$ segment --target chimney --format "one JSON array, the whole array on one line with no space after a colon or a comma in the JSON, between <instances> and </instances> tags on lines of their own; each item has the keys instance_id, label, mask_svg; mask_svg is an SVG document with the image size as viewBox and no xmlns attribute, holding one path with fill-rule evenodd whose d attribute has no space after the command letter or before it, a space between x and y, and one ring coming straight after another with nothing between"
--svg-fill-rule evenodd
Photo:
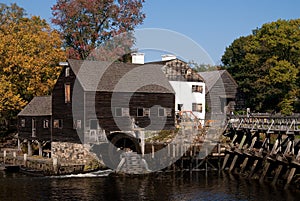
<instances>
[{"instance_id":1,"label":"chimney","mask_svg":"<svg viewBox=\"0 0 300 201\"><path fill-rule=\"evenodd\" d=\"M171 54L164 54L166 55L162 55L162 61L165 61L172 60L176 59L176 56Z\"/></svg>"},{"instance_id":2,"label":"chimney","mask_svg":"<svg viewBox=\"0 0 300 201\"><path fill-rule=\"evenodd\" d=\"M132 63L135 64L144 64L144 55L146 54L142 53L133 53L131 54L132 58Z\"/></svg>"}]
</instances>

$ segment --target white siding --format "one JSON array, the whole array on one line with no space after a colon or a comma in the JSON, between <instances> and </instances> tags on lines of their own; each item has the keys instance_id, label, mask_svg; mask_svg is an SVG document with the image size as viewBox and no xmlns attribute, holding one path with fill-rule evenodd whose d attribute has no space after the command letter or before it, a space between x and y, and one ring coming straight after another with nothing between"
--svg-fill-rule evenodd
<instances>
[{"instance_id":1,"label":"white siding","mask_svg":"<svg viewBox=\"0 0 300 201\"><path fill-rule=\"evenodd\" d=\"M192 111L192 105L193 103L197 103L202 104L202 113L193 111L194 114L200 119L205 119L205 83L201 82L192 82L174 81L170 81L170 83L174 90L176 94L175 95L175 110L177 113L178 109L178 104L183 104L183 108L180 110L185 111ZM203 89L202 93L196 92L192 93L192 86L194 85L198 85L203 87Z\"/></svg>"}]
</instances>

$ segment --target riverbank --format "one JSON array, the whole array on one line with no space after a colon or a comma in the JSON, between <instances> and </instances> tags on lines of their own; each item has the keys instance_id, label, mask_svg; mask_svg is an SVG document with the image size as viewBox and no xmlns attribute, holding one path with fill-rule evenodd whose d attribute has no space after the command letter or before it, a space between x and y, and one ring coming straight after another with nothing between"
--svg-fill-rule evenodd
<instances>
[{"instance_id":1,"label":"riverbank","mask_svg":"<svg viewBox=\"0 0 300 201\"><path fill-rule=\"evenodd\" d=\"M61 161L56 158L51 158L36 156L28 156L27 154L23 154L16 149L4 149L0 154L0 158L1 170L7 169L5 170L19 171L33 175L39 176L62 175L84 173L93 171L107 169L100 161L96 160L91 160L84 163L77 163L65 161Z\"/></svg>"}]
</instances>

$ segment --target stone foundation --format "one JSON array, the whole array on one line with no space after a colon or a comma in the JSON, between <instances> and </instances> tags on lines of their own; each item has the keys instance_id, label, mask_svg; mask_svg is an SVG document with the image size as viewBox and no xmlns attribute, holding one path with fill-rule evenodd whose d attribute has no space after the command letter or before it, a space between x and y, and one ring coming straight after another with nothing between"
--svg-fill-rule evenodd
<instances>
[{"instance_id":1,"label":"stone foundation","mask_svg":"<svg viewBox=\"0 0 300 201\"><path fill-rule=\"evenodd\" d=\"M99 159L94 153L89 151L90 150L90 146L81 144L65 142L52 142L51 145L51 152L52 158L57 158L58 162L58 163L62 164L66 163L67 164L83 164L87 168L89 167L93 169L95 167L90 167L97 165L104 166L102 162Z\"/></svg>"}]
</instances>

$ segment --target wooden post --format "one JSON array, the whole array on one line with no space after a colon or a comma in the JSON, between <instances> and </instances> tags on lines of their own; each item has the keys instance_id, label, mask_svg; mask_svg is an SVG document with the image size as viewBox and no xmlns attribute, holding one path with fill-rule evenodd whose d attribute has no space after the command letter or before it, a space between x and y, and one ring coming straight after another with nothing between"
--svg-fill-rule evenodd
<instances>
[{"instance_id":1,"label":"wooden post","mask_svg":"<svg viewBox=\"0 0 300 201\"><path fill-rule=\"evenodd\" d=\"M246 157L243 162L241 167L241 171L239 172L243 173L245 169L249 159L250 158Z\"/></svg>"},{"instance_id":2,"label":"wooden post","mask_svg":"<svg viewBox=\"0 0 300 201\"><path fill-rule=\"evenodd\" d=\"M53 170L55 174L58 174L58 159L57 158L53 158Z\"/></svg>"},{"instance_id":3,"label":"wooden post","mask_svg":"<svg viewBox=\"0 0 300 201\"><path fill-rule=\"evenodd\" d=\"M256 167L258 163L258 162L257 158L254 162L252 167L251 168L250 175L249 173L249 178L251 178L255 171Z\"/></svg>"},{"instance_id":4,"label":"wooden post","mask_svg":"<svg viewBox=\"0 0 300 201\"><path fill-rule=\"evenodd\" d=\"M231 154L227 153L224 159L222 167L222 170L224 170L226 166L228 160L230 156L230 155Z\"/></svg>"},{"instance_id":5,"label":"wooden post","mask_svg":"<svg viewBox=\"0 0 300 201\"><path fill-rule=\"evenodd\" d=\"M28 141L27 145L28 149L28 153L27 151L28 156L32 156L32 150L30 141Z\"/></svg>"},{"instance_id":6,"label":"wooden post","mask_svg":"<svg viewBox=\"0 0 300 201\"><path fill-rule=\"evenodd\" d=\"M273 183L271 184L275 186L277 182L279 176L283 167L283 165L279 165L277 169L276 170L274 178L272 182Z\"/></svg>"},{"instance_id":7,"label":"wooden post","mask_svg":"<svg viewBox=\"0 0 300 201\"><path fill-rule=\"evenodd\" d=\"M3 152L3 157L4 165L6 162L6 156L7 154L5 149Z\"/></svg>"},{"instance_id":8,"label":"wooden post","mask_svg":"<svg viewBox=\"0 0 300 201\"><path fill-rule=\"evenodd\" d=\"M16 152L14 150L13 155L13 165L16 165Z\"/></svg>"},{"instance_id":9,"label":"wooden post","mask_svg":"<svg viewBox=\"0 0 300 201\"><path fill-rule=\"evenodd\" d=\"M40 142L38 142L39 156L42 157L42 147Z\"/></svg>"},{"instance_id":10,"label":"wooden post","mask_svg":"<svg viewBox=\"0 0 300 201\"><path fill-rule=\"evenodd\" d=\"M24 162L24 167L27 167L27 154L25 152L24 157L24 159L23 164Z\"/></svg>"},{"instance_id":11,"label":"wooden post","mask_svg":"<svg viewBox=\"0 0 300 201\"><path fill-rule=\"evenodd\" d=\"M22 150L21 149L21 145L19 137L17 142L18 144L18 151Z\"/></svg>"},{"instance_id":12,"label":"wooden post","mask_svg":"<svg viewBox=\"0 0 300 201\"><path fill-rule=\"evenodd\" d=\"M155 155L154 156L155 149L153 143L151 147L152 149L152 154L151 155L153 159Z\"/></svg>"},{"instance_id":13,"label":"wooden post","mask_svg":"<svg viewBox=\"0 0 300 201\"><path fill-rule=\"evenodd\" d=\"M242 149L242 148L247 136L245 134L242 139L238 148L241 149Z\"/></svg>"},{"instance_id":14,"label":"wooden post","mask_svg":"<svg viewBox=\"0 0 300 201\"><path fill-rule=\"evenodd\" d=\"M295 173L296 172L296 168L295 167L291 169L287 179L287 182L284 188L287 189L292 180Z\"/></svg>"},{"instance_id":15,"label":"wooden post","mask_svg":"<svg viewBox=\"0 0 300 201\"><path fill-rule=\"evenodd\" d=\"M261 182L263 182L266 175L270 166L270 163L268 162L267 161L264 167L263 172L259 180Z\"/></svg>"},{"instance_id":16,"label":"wooden post","mask_svg":"<svg viewBox=\"0 0 300 201\"><path fill-rule=\"evenodd\" d=\"M229 167L229 172L230 172L234 169L236 161L237 161L238 157L238 155L235 155L231 164L230 169Z\"/></svg>"},{"instance_id":17,"label":"wooden post","mask_svg":"<svg viewBox=\"0 0 300 201\"><path fill-rule=\"evenodd\" d=\"M176 156L176 146L177 145L173 144L173 158L177 157Z\"/></svg>"},{"instance_id":18,"label":"wooden post","mask_svg":"<svg viewBox=\"0 0 300 201\"><path fill-rule=\"evenodd\" d=\"M145 135L143 130L140 130L140 135L141 143L140 147L141 146L142 157L144 158L145 146Z\"/></svg>"},{"instance_id":19,"label":"wooden post","mask_svg":"<svg viewBox=\"0 0 300 201\"><path fill-rule=\"evenodd\" d=\"M218 143L218 169L220 172L221 168L221 164L220 166L221 162L221 160L220 162L221 158L220 156L221 154L221 146L219 141Z\"/></svg>"}]
</instances>

